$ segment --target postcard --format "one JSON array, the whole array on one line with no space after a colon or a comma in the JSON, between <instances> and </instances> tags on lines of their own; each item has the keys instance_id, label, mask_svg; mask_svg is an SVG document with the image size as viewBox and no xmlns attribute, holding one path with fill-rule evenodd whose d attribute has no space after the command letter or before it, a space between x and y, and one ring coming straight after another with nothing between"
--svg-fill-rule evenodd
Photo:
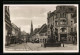
<instances>
[{"instance_id":1,"label":"postcard","mask_svg":"<svg viewBox=\"0 0 80 55\"><path fill-rule=\"evenodd\" d=\"M79 30L79 25L78 21L79 19L79 15L78 11L79 13L78 6L80 5L76 4L24 4L26 5L20 4L4 4L3 7L3 52L6 53L57 53L55 52L65 53L69 52L72 53L79 52L79 33L78 28Z\"/></svg>"}]
</instances>

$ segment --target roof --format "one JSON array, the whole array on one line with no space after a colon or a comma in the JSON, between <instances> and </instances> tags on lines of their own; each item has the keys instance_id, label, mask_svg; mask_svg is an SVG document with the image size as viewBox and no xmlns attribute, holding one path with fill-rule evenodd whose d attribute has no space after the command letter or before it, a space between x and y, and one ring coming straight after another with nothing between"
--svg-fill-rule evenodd
<instances>
[{"instance_id":1,"label":"roof","mask_svg":"<svg viewBox=\"0 0 80 55\"><path fill-rule=\"evenodd\" d=\"M13 28L18 29L20 29L13 23L11 23Z\"/></svg>"},{"instance_id":2,"label":"roof","mask_svg":"<svg viewBox=\"0 0 80 55\"><path fill-rule=\"evenodd\" d=\"M49 14L48 18L49 18L57 14L58 13L72 13L76 14L77 10L77 7L73 6L58 6L55 8L57 9L52 12L50 10Z\"/></svg>"},{"instance_id":3,"label":"roof","mask_svg":"<svg viewBox=\"0 0 80 55\"><path fill-rule=\"evenodd\" d=\"M22 30L21 35L27 35L27 34L24 30L23 32Z\"/></svg>"},{"instance_id":4,"label":"roof","mask_svg":"<svg viewBox=\"0 0 80 55\"><path fill-rule=\"evenodd\" d=\"M43 33L47 32L47 25L45 24L43 24L39 30L39 33Z\"/></svg>"},{"instance_id":5,"label":"roof","mask_svg":"<svg viewBox=\"0 0 80 55\"><path fill-rule=\"evenodd\" d=\"M77 7L73 6L57 6L56 8L56 12L66 12L67 13L76 12Z\"/></svg>"},{"instance_id":6,"label":"roof","mask_svg":"<svg viewBox=\"0 0 80 55\"><path fill-rule=\"evenodd\" d=\"M48 25L44 24L39 28L36 28L33 33L35 34L39 33L43 33L47 32L47 26Z\"/></svg>"}]
</instances>

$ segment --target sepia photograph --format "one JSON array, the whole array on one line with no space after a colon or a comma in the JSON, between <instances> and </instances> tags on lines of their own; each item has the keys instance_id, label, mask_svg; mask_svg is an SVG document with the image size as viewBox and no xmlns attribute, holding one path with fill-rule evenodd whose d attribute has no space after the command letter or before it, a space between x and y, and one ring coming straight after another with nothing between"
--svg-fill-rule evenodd
<instances>
[{"instance_id":1,"label":"sepia photograph","mask_svg":"<svg viewBox=\"0 0 80 55\"><path fill-rule=\"evenodd\" d=\"M23 4L25 5L21 4L4 4L3 7L3 52L6 53L57 53L55 52L64 53L74 53L79 52L79 30L78 26L79 28L79 24L78 22L79 18L78 14L79 16L78 4Z\"/></svg>"}]
</instances>

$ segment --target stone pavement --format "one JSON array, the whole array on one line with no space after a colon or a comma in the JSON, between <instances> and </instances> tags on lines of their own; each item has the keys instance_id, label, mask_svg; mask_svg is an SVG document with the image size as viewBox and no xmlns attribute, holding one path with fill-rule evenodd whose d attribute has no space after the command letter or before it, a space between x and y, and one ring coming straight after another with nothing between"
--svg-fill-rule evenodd
<instances>
[{"instance_id":1,"label":"stone pavement","mask_svg":"<svg viewBox=\"0 0 80 55\"><path fill-rule=\"evenodd\" d=\"M38 48L40 52L41 51L49 51L60 50L60 51L63 50L77 50L77 46L72 44L64 44L64 48L62 43L61 46L62 47L49 47L43 48L45 47Z\"/></svg>"},{"instance_id":2,"label":"stone pavement","mask_svg":"<svg viewBox=\"0 0 80 55\"><path fill-rule=\"evenodd\" d=\"M77 50L77 45L69 44L64 44L64 48L62 43L61 46L62 47L47 47L45 48L41 46L41 43L24 43L20 44L13 44L5 48L7 52L8 51L48 51L61 50Z\"/></svg>"},{"instance_id":3,"label":"stone pavement","mask_svg":"<svg viewBox=\"0 0 80 55\"><path fill-rule=\"evenodd\" d=\"M12 44L9 46L5 48L5 50L10 51L27 51L31 50L27 45L26 43L21 43L23 44Z\"/></svg>"}]
</instances>

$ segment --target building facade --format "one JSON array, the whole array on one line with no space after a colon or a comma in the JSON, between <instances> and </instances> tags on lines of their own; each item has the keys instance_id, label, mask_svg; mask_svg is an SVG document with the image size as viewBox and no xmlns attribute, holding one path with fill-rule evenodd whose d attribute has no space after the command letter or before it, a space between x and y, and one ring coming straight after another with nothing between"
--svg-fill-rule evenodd
<instances>
[{"instance_id":1,"label":"building facade","mask_svg":"<svg viewBox=\"0 0 80 55\"><path fill-rule=\"evenodd\" d=\"M74 37L74 41L77 45L77 23L75 23L74 26L74 35L75 33Z\"/></svg>"},{"instance_id":2,"label":"building facade","mask_svg":"<svg viewBox=\"0 0 80 55\"><path fill-rule=\"evenodd\" d=\"M55 35L55 39L58 41L63 41L67 43L72 43L73 42L73 38L70 34L70 32L74 32L74 30L75 18L77 21L77 16L76 18L77 12L76 14L77 10L76 12L77 8L74 6L57 6L55 11L51 12L50 10L47 15L48 31L48 37L52 36L51 35L51 29L50 29L52 25L53 29L52 28L53 32L53 35Z\"/></svg>"},{"instance_id":3,"label":"building facade","mask_svg":"<svg viewBox=\"0 0 80 55\"><path fill-rule=\"evenodd\" d=\"M28 34L24 31L22 31L21 34L21 39L23 42L27 42L28 40Z\"/></svg>"},{"instance_id":4,"label":"building facade","mask_svg":"<svg viewBox=\"0 0 80 55\"><path fill-rule=\"evenodd\" d=\"M44 39L47 39L47 26L48 25L44 24L39 28L37 28L34 30L32 39L34 40L38 39L40 43L41 42L44 42Z\"/></svg>"},{"instance_id":5,"label":"building facade","mask_svg":"<svg viewBox=\"0 0 80 55\"><path fill-rule=\"evenodd\" d=\"M19 43L19 39L21 35L21 31L19 27L18 27L14 24L12 22L12 38L11 36L12 40L11 43Z\"/></svg>"},{"instance_id":6,"label":"building facade","mask_svg":"<svg viewBox=\"0 0 80 55\"><path fill-rule=\"evenodd\" d=\"M10 17L10 15L9 6L5 6L4 9L5 7L4 11L5 9L5 45L9 45L11 41L12 28Z\"/></svg>"}]
</instances>

